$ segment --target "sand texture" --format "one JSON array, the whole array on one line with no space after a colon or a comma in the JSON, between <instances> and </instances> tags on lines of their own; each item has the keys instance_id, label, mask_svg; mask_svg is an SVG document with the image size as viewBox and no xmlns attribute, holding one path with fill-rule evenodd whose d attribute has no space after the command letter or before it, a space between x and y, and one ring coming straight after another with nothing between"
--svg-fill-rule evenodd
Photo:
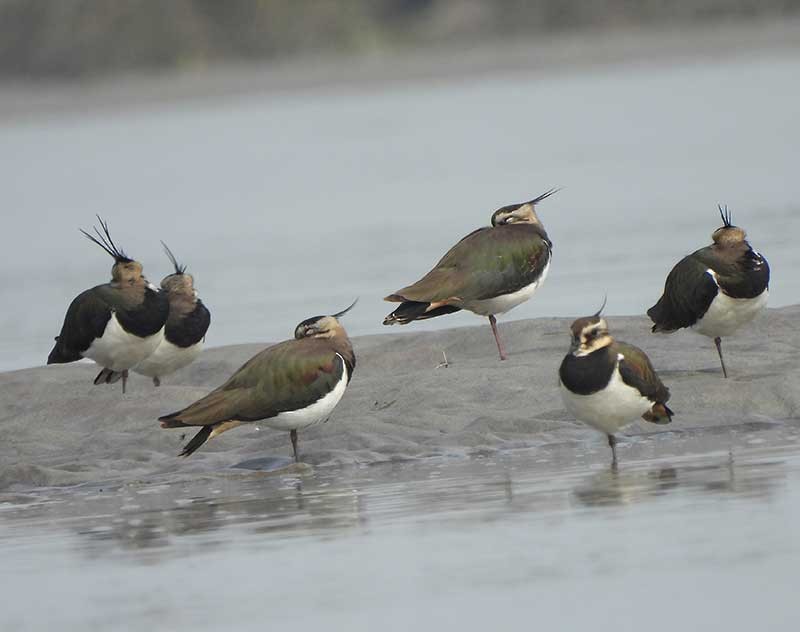
<instances>
[{"instance_id":1,"label":"sand texture","mask_svg":"<svg viewBox=\"0 0 800 632\"><path fill-rule=\"evenodd\" d=\"M607 447L599 434L570 419L563 408L557 386L557 369L569 343L567 318L545 318L500 323L500 330L511 357L500 363L488 324L431 332L415 332L412 325L386 334L352 338L358 362L351 385L329 422L299 433L302 460L310 465L361 464L437 456L459 456L517 449L553 450L556 445L562 458L606 459ZM187 405L223 381L265 344L252 344L208 349L195 364L170 377L156 390L147 379L132 375L126 396L118 386L93 386L96 365L87 363L27 369L0 374L0 431L0 490L80 484L107 484L156 479L172 480L223 471L246 460L277 456L280 463L290 455L289 434L255 426L237 428L210 442L189 459L175 456L192 431L160 429L157 417ZM740 433L763 426L795 425L800 415L800 345L795 334L800 317L800 305L767 311L742 333L722 342L731 379L723 380L712 341L687 331L668 336L650 334L646 317L608 317L612 335L646 350L672 393L670 404L676 415L670 427L638 422L625 430L631 441L647 432L660 441L693 443L724 434L726 428ZM450 367L437 367L445 350Z\"/></svg>"}]
</instances>

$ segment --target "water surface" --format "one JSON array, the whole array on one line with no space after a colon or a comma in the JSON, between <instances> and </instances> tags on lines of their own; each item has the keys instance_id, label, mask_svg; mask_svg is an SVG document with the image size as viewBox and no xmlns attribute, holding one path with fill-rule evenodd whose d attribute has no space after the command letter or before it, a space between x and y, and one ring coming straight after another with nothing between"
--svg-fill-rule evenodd
<instances>
[{"instance_id":1,"label":"water surface","mask_svg":"<svg viewBox=\"0 0 800 632\"><path fill-rule=\"evenodd\" d=\"M585 464L525 450L466 460L441 459L358 468L292 469L260 474L240 469L223 476L171 484L148 480L120 487L97 487L4 496L0 511L0 542L6 598L0 619L3 629L125 630L221 629L254 630L289 625L294 629L440 629L447 626L470 630L535 625L555 629L654 629L795 630L800 622L794 587L800 552L795 526L800 518L800 457L795 448L723 450L692 456L628 460L615 473L602 463Z\"/></svg>"},{"instance_id":2,"label":"water surface","mask_svg":"<svg viewBox=\"0 0 800 632\"><path fill-rule=\"evenodd\" d=\"M306 317L343 308L358 295L362 300L347 322L351 334L375 333L389 308L380 298L421 276L459 237L487 222L494 208L538 195L554 185L566 188L540 206L541 216L556 247L549 279L534 299L508 315L515 318L583 314L597 307L608 292L608 313L641 313L657 299L667 272L677 258L707 243L719 220L715 204L726 203L773 265L772 306L795 303L800 292L800 276L785 273L800 266L800 252L793 240L800 228L796 171L800 133L796 115L800 108L800 53L792 50L745 54L730 58L641 63L557 71L464 76L293 93L240 95L196 102L161 103L147 107L0 122L4 227L0 237L0 370L43 364L69 302L79 291L108 279L109 258L79 235L77 227L90 227L97 212L109 220L115 237L156 281L169 271L158 241L164 239L187 264L213 314L209 345L284 339ZM420 324L417 329L476 323L474 315L461 314Z\"/></svg>"}]
</instances>

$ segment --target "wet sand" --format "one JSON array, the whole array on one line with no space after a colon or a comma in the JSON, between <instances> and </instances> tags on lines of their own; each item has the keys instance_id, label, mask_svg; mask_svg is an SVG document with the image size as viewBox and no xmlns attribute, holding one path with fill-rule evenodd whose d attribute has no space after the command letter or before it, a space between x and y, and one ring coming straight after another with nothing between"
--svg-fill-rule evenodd
<instances>
[{"instance_id":1,"label":"wet sand","mask_svg":"<svg viewBox=\"0 0 800 632\"><path fill-rule=\"evenodd\" d=\"M557 368L568 346L568 318L551 318L501 322L500 329L511 357L500 363L488 324L430 332L414 332L413 325L396 333L353 338L358 364L348 391L327 423L299 433L302 462L314 467L367 464L442 456L464 456L533 449L555 463L606 463L609 454L602 436L569 418L563 409L557 386ZM210 442L189 459L175 457L192 432L160 429L157 417L187 405L216 386L265 344L208 349L195 364L167 379L158 390L144 377L132 376L126 396L118 385L93 386L96 365L88 363L34 368L0 374L0 432L0 489L22 490L34 487L85 484L119 484L138 480L179 481L226 471L252 459L274 458L268 469L287 464L290 450L288 434L253 425L233 430ZM662 449L674 454L726 450L732 433L748 433L748 429L794 427L800 416L800 366L795 336L800 306L770 309L742 334L722 342L731 378L723 380L712 341L685 331L670 336L650 335L646 317L608 317L613 336L646 349L672 394L670 405L676 414L671 426L657 426L641 421L627 430L629 436L653 436L643 445L623 439L620 460L657 455ZM445 352L450 366L439 367Z\"/></svg>"}]
</instances>

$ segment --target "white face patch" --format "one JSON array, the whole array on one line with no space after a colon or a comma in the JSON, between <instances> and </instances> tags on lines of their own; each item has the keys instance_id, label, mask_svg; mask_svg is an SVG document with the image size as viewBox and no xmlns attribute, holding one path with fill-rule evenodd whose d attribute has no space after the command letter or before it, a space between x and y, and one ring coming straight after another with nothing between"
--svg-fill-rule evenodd
<instances>
[{"instance_id":1,"label":"white face patch","mask_svg":"<svg viewBox=\"0 0 800 632\"><path fill-rule=\"evenodd\" d=\"M578 357L586 356L604 347L609 345L613 340L608 333L606 320L600 319L598 322L586 327L581 331L580 338L580 347L572 354Z\"/></svg>"}]
</instances>

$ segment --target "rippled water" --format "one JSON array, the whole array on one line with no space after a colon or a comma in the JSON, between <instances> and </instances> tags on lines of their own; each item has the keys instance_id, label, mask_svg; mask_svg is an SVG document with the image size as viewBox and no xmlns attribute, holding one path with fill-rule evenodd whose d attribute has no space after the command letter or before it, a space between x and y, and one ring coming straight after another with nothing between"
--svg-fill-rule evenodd
<instances>
[{"instance_id":1,"label":"rippled water","mask_svg":"<svg viewBox=\"0 0 800 632\"><path fill-rule=\"evenodd\" d=\"M69 301L81 290L108 279L109 259L80 236L76 228L90 226L97 212L107 218L117 239L156 281L169 271L158 241L163 238L189 267L214 316L208 339L210 345L284 339L305 317L343 308L359 295L362 302L347 318L351 334L377 333L389 308L380 298L419 277L461 236L487 222L493 209L561 185L565 189L542 205L539 212L556 246L548 281L534 299L508 316L513 318L584 314L596 308L608 292L608 313L642 313L658 296L668 269L680 256L705 244L719 221L715 204L724 201L773 265L772 305L794 304L800 294L800 276L785 272L800 267L797 167L800 99L800 52L783 51L712 60L570 69L543 74L517 72L327 90L242 96L199 102L167 103L122 111L97 111L60 118L0 122L4 229L0 233L0 370L44 363ZM415 329L476 323L475 316L463 314L414 325Z\"/></svg>"},{"instance_id":2,"label":"rippled water","mask_svg":"<svg viewBox=\"0 0 800 632\"><path fill-rule=\"evenodd\" d=\"M294 629L469 629L536 627L559 629L673 630L678 629L795 630L800 622L794 587L800 556L796 527L800 518L800 455L795 451L750 449L652 461L628 461L615 473L603 465L561 467L534 453L514 453L465 461L442 459L349 469L289 470L260 474L242 472L183 484L137 483L122 488L43 492L2 498L0 517L5 601L0 617L3 629L269 629L287 624Z\"/></svg>"}]
</instances>

